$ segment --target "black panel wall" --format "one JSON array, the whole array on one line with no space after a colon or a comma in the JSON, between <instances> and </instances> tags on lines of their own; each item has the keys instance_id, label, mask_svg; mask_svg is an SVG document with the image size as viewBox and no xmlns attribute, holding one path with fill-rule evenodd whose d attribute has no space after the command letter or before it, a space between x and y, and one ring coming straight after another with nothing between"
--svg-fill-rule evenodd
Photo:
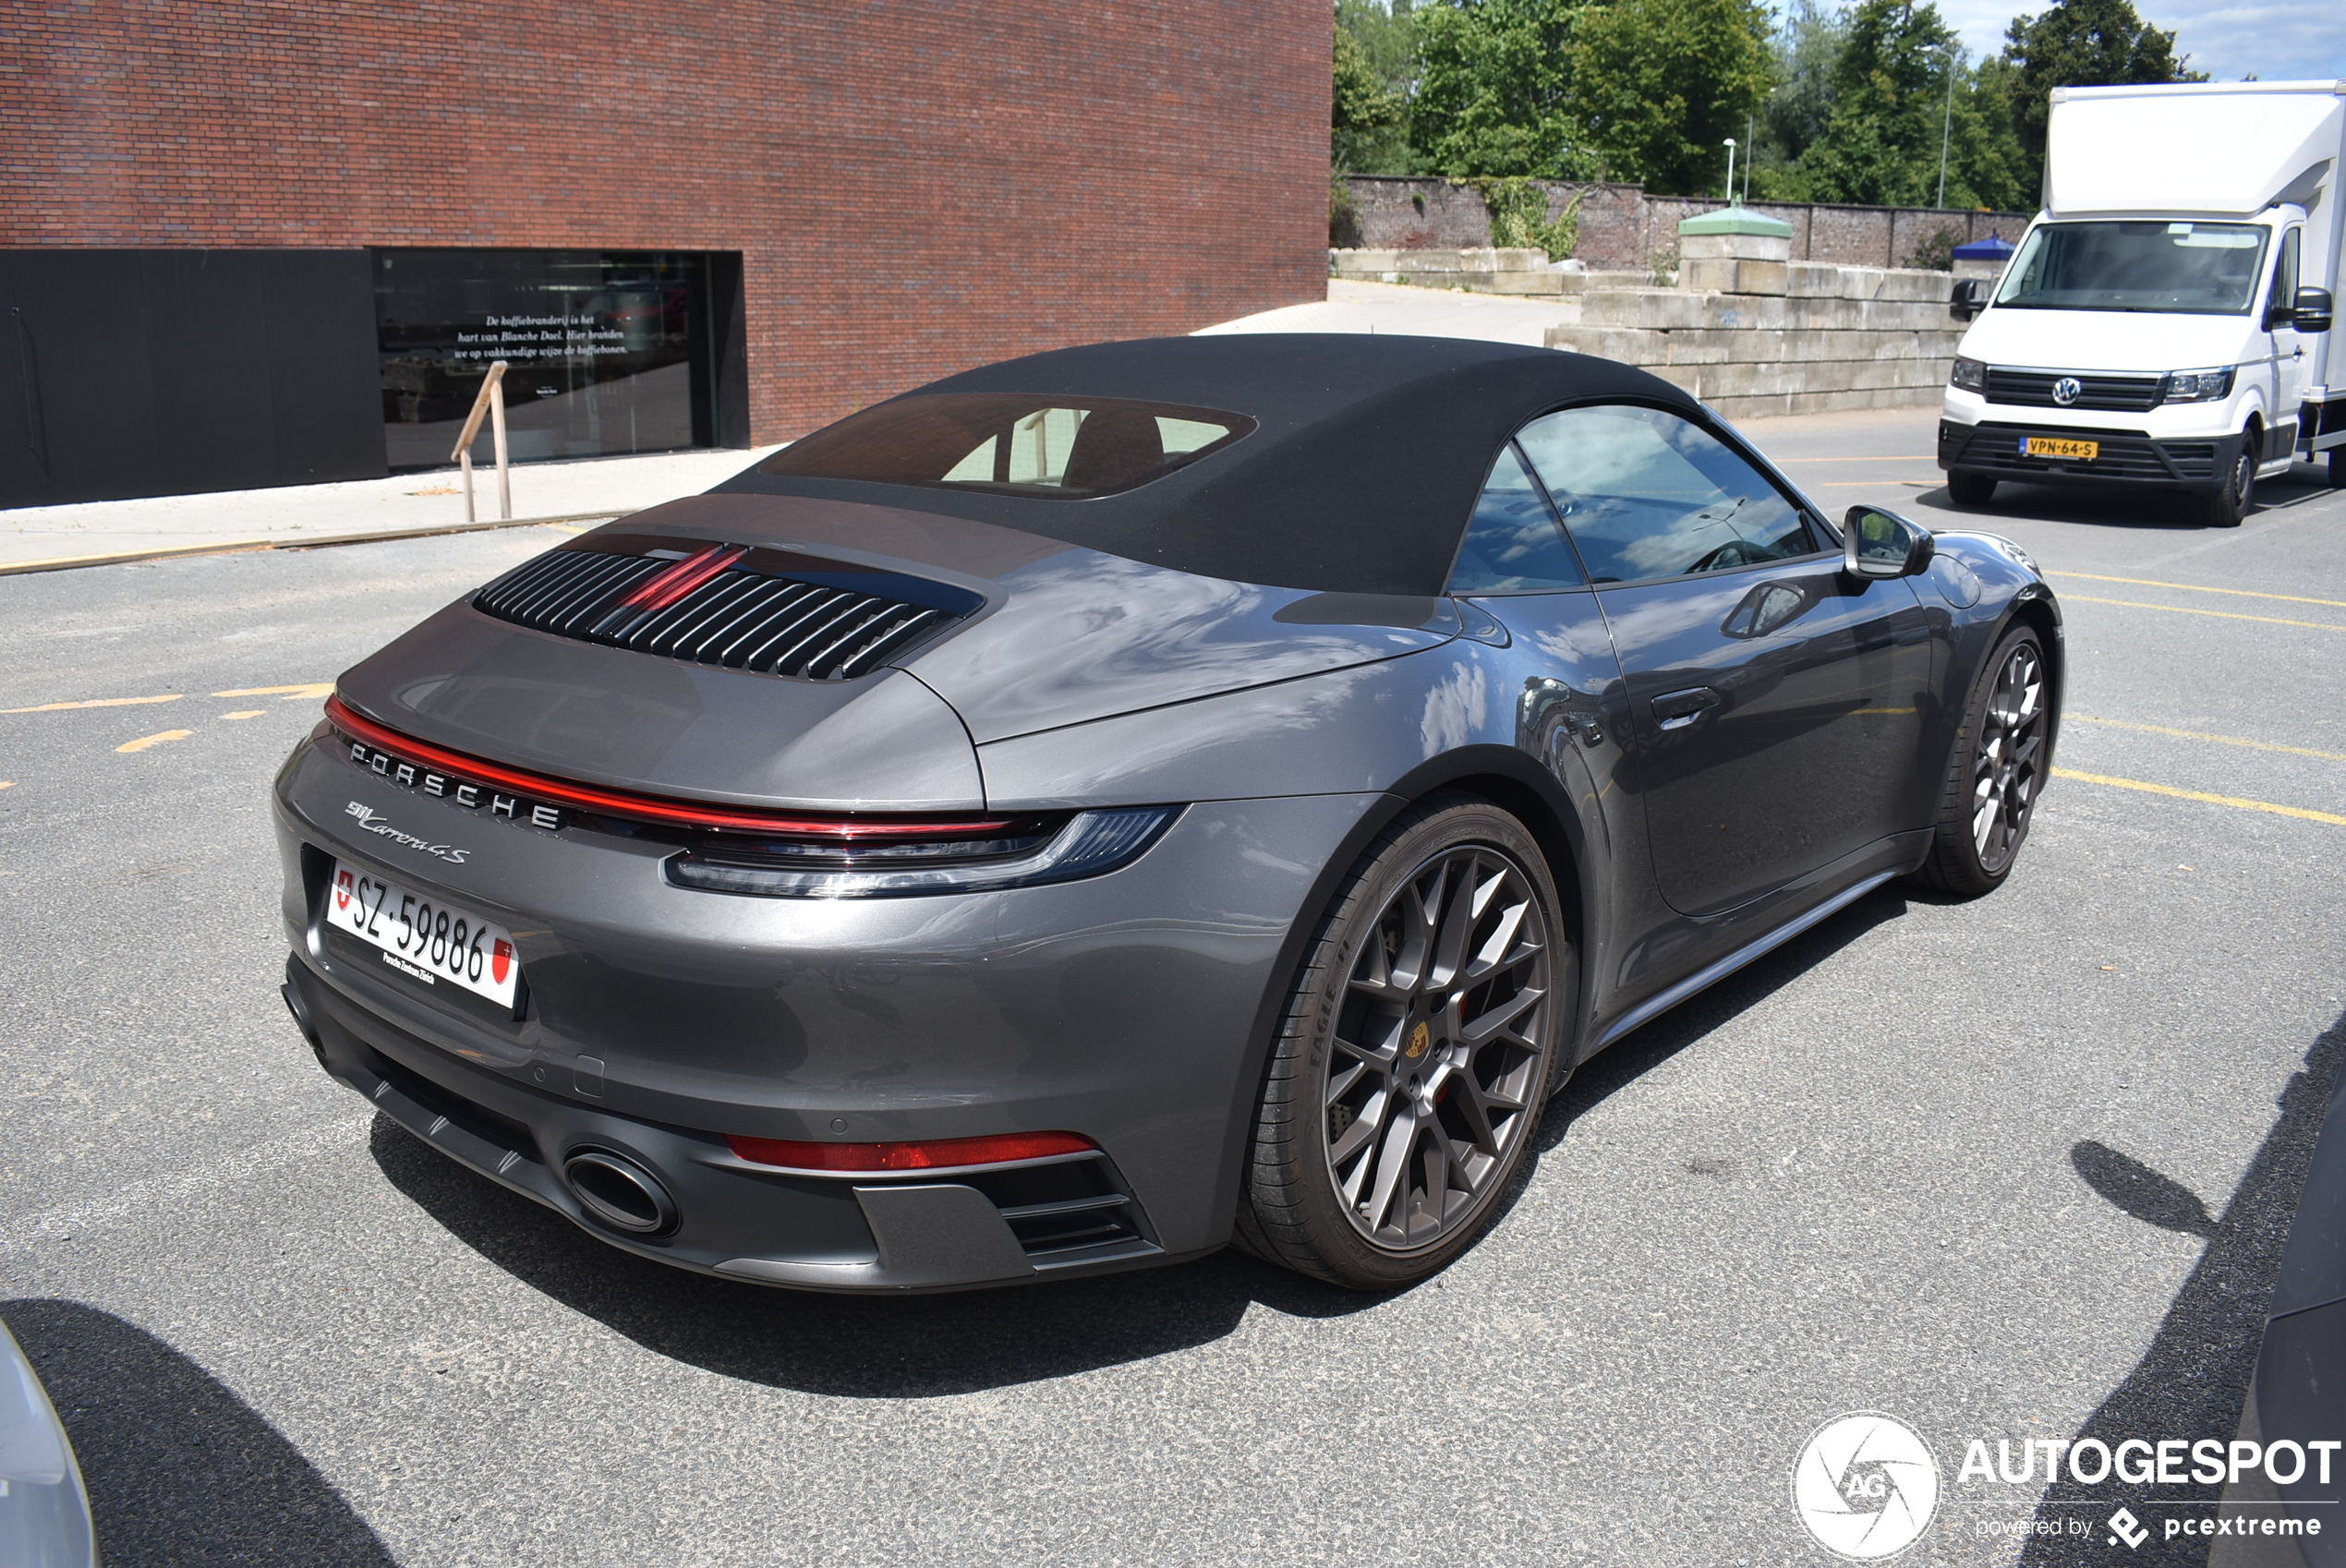
<instances>
[{"instance_id":1,"label":"black panel wall","mask_svg":"<svg viewBox=\"0 0 2346 1568\"><path fill-rule=\"evenodd\" d=\"M0 250L0 508L381 476L386 465L369 254L361 249L107 249Z\"/></svg>"}]
</instances>

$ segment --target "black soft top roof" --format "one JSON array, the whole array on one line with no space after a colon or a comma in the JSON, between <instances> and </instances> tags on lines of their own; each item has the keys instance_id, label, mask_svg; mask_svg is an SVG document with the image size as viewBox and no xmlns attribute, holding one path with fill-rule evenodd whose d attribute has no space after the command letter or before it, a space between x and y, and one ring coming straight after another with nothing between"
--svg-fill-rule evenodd
<instances>
[{"instance_id":1,"label":"black soft top roof","mask_svg":"<svg viewBox=\"0 0 2346 1568\"><path fill-rule=\"evenodd\" d=\"M967 517L1198 574L1327 592L1431 595L1441 591L1472 506L1501 443L1526 420L1563 404L1613 396L1696 409L1687 394L1652 375L1611 361L1541 348L1451 339L1355 334L1227 334L1088 345L1014 359L944 379L906 394L1012 392L1182 404L1244 414L1260 422L1253 434L1167 476L1119 494L1073 501L745 471L717 491L825 497Z\"/></svg>"}]
</instances>

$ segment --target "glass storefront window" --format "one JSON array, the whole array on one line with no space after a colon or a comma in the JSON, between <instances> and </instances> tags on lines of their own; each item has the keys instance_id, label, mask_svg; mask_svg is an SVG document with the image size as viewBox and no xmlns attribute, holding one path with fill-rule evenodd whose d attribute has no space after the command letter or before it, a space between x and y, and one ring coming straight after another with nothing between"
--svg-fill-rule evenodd
<instances>
[{"instance_id":1,"label":"glass storefront window","mask_svg":"<svg viewBox=\"0 0 2346 1568\"><path fill-rule=\"evenodd\" d=\"M394 469L445 466L490 363L502 358L510 452L515 461L657 452L713 444L707 258L704 253L381 248L372 254L388 464ZM489 455L485 431L476 457Z\"/></svg>"}]
</instances>

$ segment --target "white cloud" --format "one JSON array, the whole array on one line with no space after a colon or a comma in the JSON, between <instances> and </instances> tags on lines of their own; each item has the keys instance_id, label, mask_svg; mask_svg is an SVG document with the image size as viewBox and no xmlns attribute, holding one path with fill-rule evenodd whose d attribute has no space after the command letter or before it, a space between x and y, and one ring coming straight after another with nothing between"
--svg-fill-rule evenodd
<instances>
[{"instance_id":1,"label":"white cloud","mask_svg":"<svg viewBox=\"0 0 2346 1568\"><path fill-rule=\"evenodd\" d=\"M2251 73L2263 80L2346 78L2346 7L2327 0L2291 4L2243 3L2232 0L2137 0L2137 11L2157 27L2176 31L2178 51L2189 54L2189 65L2219 80L2236 80ZM2006 27L2016 14L2032 14L2042 6L2013 5L2012 0L1940 0L1939 10L1975 58L2001 52Z\"/></svg>"}]
</instances>

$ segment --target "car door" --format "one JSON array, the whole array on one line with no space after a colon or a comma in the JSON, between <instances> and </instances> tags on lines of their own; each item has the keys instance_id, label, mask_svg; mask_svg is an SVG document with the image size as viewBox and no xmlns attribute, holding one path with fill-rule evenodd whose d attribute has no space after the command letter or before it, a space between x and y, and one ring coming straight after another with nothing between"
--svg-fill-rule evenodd
<instances>
[{"instance_id":1,"label":"car door","mask_svg":"<svg viewBox=\"0 0 2346 1568\"><path fill-rule=\"evenodd\" d=\"M2294 445L2301 406L2307 382L2304 336L2295 327L2292 311L2299 284L2302 225L2292 225L2281 237L2264 314L2269 332L2268 343L2274 399L2268 417L2267 441L2262 456L2267 460L2286 454Z\"/></svg>"},{"instance_id":2,"label":"car door","mask_svg":"<svg viewBox=\"0 0 2346 1568\"><path fill-rule=\"evenodd\" d=\"M1695 916L1729 911L1900 829L1910 803L1931 678L1928 625L1909 580L1861 581L1843 575L1838 545L1805 508L1720 435L1673 411L1613 403L1554 412L1520 430L1517 442L1561 514L1608 625L1626 689L1631 787L1641 797L1656 887L1673 910Z\"/></svg>"}]
</instances>

